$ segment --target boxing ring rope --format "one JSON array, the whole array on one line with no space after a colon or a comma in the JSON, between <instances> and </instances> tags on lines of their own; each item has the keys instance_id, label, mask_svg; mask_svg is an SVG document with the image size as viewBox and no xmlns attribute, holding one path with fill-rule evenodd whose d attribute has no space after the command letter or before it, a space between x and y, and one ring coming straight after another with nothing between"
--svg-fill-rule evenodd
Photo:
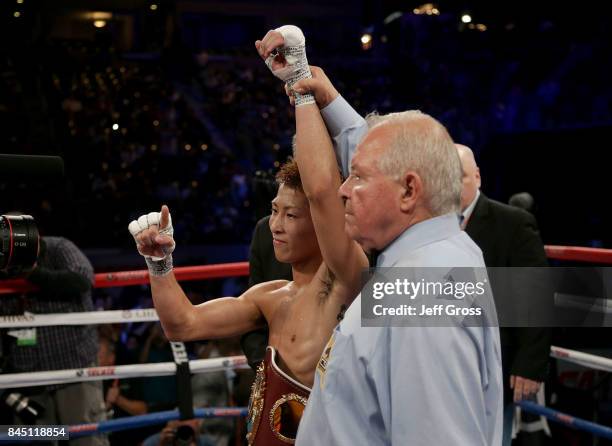
<instances>
[{"instance_id":1,"label":"boxing ring rope","mask_svg":"<svg viewBox=\"0 0 612 446\"><path fill-rule=\"evenodd\" d=\"M96 423L73 425L69 427L70 439L100 433L106 433L137 428L153 425L166 423L166 422L179 419L180 415L178 410L173 410L169 411L163 411L150 414L120 418ZM198 408L194 410L195 418L232 417L242 417L248 414L247 408L243 407L230 407L228 408Z\"/></svg>"},{"instance_id":2,"label":"boxing ring rope","mask_svg":"<svg viewBox=\"0 0 612 446\"><path fill-rule=\"evenodd\" d=\"M547 245L545 248L546 254L549 259L555 260L572 261L598 263L612 264L612 249L596 248L585 247L565 246Z\"/></svg>"},{"instance_id":3,"label":"boxing ring rope","mask_svg":"<svg viewBox=\"0 0 612 446\"><path fill-rule=\"evenodd\" d=\"M98 311L65 313L59 313L37 314L27 312L22 315L0 316L0 328L16 328L37 327L61 325L88 325L105 324L160 321L155 308L148 308L146 309L124 310Z\"/></svg>"},{"instance_id":4,"label":"boxing ring rope","mask_svg":"<svg viewBox=\"0 0 612 446\"><path fill-rule=\"evenodd\" d=\"M155 308L148 309L104 311L44 314L40 315L29 313L25 315L11 316L0 316L0 328L18 328L63 325L89 325L113 323L123 323L159 321ZM551 346L551 357L568 361L587 367L612 373L612 359L554 346ZM39 377L46 379L62 379L72 377L74 381L44 382L48 385L63 382L74 382L81 381L73 376L77 370L81 371L81 374L88 375L87 370L91 370L92 376L103 372L94 367L89 369L64 370L51 372L32 372L24 374L0 375L0 388L2 388L6 376L12 376L17 380L19 375L44 374ZM132 370L128 367L144 367L141 365L115 366L116 373L127 373L118 377L132 377ZM224 359L238 365L245 365L244 355L226 358L215 358L215 360ZM210 363L202 362L212 360L197 360L192 362L197 369L205 371ZM156 364L164 374L173 374L167 372L173 363ZM47 373L57 373L53 378ZM152 368L150 373L156 373ZM145 376L157 376L153 374Z\"/></svg>"},{"instance_id":5,"label":"boxing ring rope","mask_svg":"<svg viewBox=\"0 0 612 446\"><path fill-rule=\"evenodd\" d=\"M177 281L187 281L211 279L231 277L244 276L248 276L248 262L235 262L222 264L180 267L174 267L174 273ZM149 284L149 275L148 270L133 270L131 271L126 271L102 273L95 274L94 288L103 288L136 285ZM23 279L10 279L0 281L0 295L5 294L22 293L34 291L38 288Z\"/></svg>"},{"instance_id":6,"label":"boxing ring rope","mask_svg":"<svg viewBox=\"0 0 612 446\"><path fill-rule=\"evenodd\" d=\"M125 417L94 423L72 425L68 427L70 439L92 435L126 430L161 424L174 420L180 419L180 415L178 410L169 410L149 414ZM195 418L232 417L244 417L249 413L246 407L218 407L216 408L196 408L194 411ZM14 439L5 434L0 434L0 442L9 441Z\"/></svg>"},{"instance_id":7,"label":"boxing ring rope","mask_svg":"<svg viewBox=\"0 0 612 446\"><path fill-rule=\"evenodd\" d=\"M612 359L598 356L577 351L554 346L551 346L551 357L552 357L570 362L586 367L606 372L612 372Z\"/></svg>"},{"instance_id":8,"label":"boxing ring rope","mask_svg":"<svg viewBox=\"0 0 612 446\"><path fill-rule=\"evenodd\" d=\"M165 363L116 366L0 375L0 388L43 385L117 378L172 375L176 373L176 363ZM34 327L56 325L82 325L158 321L158 316L154 309L103 311L77 313L36 315L29 313L22 315L0 316L0 328ZM76 437L129 429L163 423L180 418L179 410L175 410L111 420L98 423L69 426L70 437ZM523 401L517 404L524 410L576 429L580 429L601 437L612 439L612 428L574 417L528 401ZM248 262L237 262L224 264L184 267L178 267L174 269L177 280L182 281L242 276L248 275ZM556 260L612 264L612 249L559 246L545 246L547 257ZM147 269L95 274L95 288L148 284L149 278ZM550 356L587 367L608 372L612 371L612 359L552 346ZM247 367L244 356L189 361L193 373L219 371L239 367ZM195 410L196 418L223 416L246 416L247 408L207 408ZM23 293L37 289L23 279L0 281L0 294Z\"/></svg>"},{"instance_id":9,"label":"boxing ring rope","mask_svg":"<svg viewBox=\"0 0 612 446\"><path fill-rule=\"evenodd\" d=\"M533 414L543 416L550 420L572 428L585 431L602 438L612 439L612 428L594 423L589 421L574 417L544 406L539 405L530 401L522 401L516 404L522 409Z\"/></svg>"},{"instance_id":10,"label":"boxing ring rope","mask_svg":"<svg viewBox=\"0 0 612 446\"><path fill-rule=\"evenodd\" d=\"M168 376L176 374L176 362L164 362L162 363L140 364L123 365L48 371L6 374L0 374L0 389L7 388L26 387L101 380L102 379ZM232 356L228 357L193 360L189 361L190 371L194 373L202 373L223 371L238 368L249 368L245 356Z\"/></svg>"}]
</instances>

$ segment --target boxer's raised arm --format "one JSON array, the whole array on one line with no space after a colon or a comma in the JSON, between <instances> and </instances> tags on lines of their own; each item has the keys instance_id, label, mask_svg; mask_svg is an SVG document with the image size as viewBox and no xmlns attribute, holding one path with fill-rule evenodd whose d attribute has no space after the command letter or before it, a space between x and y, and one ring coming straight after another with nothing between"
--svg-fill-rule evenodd
<instances>
[{"instance_id":1,"label":"boxer's raised arm","mask_svg":"<svg viewBox=\"0 0 612 446\"><path fill-rule=\"evenodd\" d=\"M295 153L304 191L309 202L311 215L324 261L337 279L346 286L355 289L355 295L360 286L360 274L368 264L367 259L361 247L347 235L344 229L345 223L345 211L343 202L338 193L342 180L330 138L317 106L312 104L296 107L296 132Z\"/></svg>"},{"instance_id":2,"label":"boxer's raised arm","mask_svg":"<svg viewBox=\"0 0 612 446\"><path fill-rule=\"evenodd\" d=\"M296 111L296 133L295 154L305 194L309 202L311 215L324 261L338 281L354 290L356 294L360 284L360 275L363 268L367 267L367 259L360 246L347 236L344 230L344 205L337 192L342 181L332 143L315 100L304 102L299 92L294 91ZM261 57L265 59L272 73L286 82L289 90L295 86L313 81L306 56L304 35L299 28L292 26L285 26L273 31L268 32L262 41L257 41L256 46ZM318 90L319 102L333 100L337 93L324 74L318 79L323 86ZM292 47L299 43L299 53ZM301 92L305 95L310 93L305 89ZM292 58L286 57L287 54L296 56ZM279 55L274 57L274 51ZM304 67L308 68L306 75Z\"/></svg>"}]
</instances>

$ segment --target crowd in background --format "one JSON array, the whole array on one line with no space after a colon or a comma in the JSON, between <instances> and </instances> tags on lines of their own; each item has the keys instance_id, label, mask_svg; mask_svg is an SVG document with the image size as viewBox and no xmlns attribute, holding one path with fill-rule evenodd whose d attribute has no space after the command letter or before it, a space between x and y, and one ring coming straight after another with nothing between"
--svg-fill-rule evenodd
<instances>
[{"instance_id":1,"label":"crowd in background","mask_svg":"<svg viewBox=\"0 0 612 446\"><path fill-rule=\"evenodd\" d=\"M161 57L138 58L117 52L100 42L50 41L40 61L28 61L28 67L35 67L36 82L21 75L24 70L19 55L4 54L0 62L0 120L3 151L19 153L58 153L65 159L71 209L69 217L74 239L84 248L123 244L127 241L125 222L165 202L178 217L175 224L183 243L247 243L255 218L251 183L255 170L271 171L290 154L294 120L282 87L248 47L225 55L201 53L177 61L185 66L178 76ZM361 113L418 108L442 120L456 140L472 146L478 154L495 135L601 125L612 123L612 88L607 81L611 76L610 42L587 36L571 38L546 21L529 33L510 29L494 33L456 30L441 21L427 23L415 15L403 29L408 45L380 47L355 58L334 58L314 46L309 60L324 67L348 101ZM60 204L36 190L35 213L52 215L62 208ZM95 220L103 231L82 231ZM37 92L42 99L34 103Z\"/></svg>"}]
</instances>

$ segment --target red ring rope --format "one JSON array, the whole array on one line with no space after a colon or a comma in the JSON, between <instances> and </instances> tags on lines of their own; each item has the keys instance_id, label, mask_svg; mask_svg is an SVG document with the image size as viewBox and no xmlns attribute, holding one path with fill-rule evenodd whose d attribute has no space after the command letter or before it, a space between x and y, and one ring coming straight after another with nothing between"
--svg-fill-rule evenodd
<instances>
[{"instance_id":1,"label":"red ring rope","mask_svg":"<svg viewBox=\"0 0 612 446\"><path fill-rule=\"evenodd\" d=\"M184 281L243 276L248 275L248 261L222 264L182 267L173 268L178 281ZM571 261L612 264L612 249L549 245L544 248L549 259ZM147 269L105 273L99 273L95 275L95 288L99 288L145 284L149 282ZM27 292L36 290L35 286L22 279L12 279L0 281L0 295Z\"/></svg>"},{"instance_id":2,"label":"red ring rope","mask_svg":"<svg viewBox=\"0 0 612 446\"><path fill-rule=\"evenodd\" d=\"M560 246L550 245L545 247L546 253L549 259L572 261L577 261L595 263L601 263L612 264L612 249L566 246Z\"/></svg>"},{"instance_id":3,"label":"red ring rope","mask_svg":"<svg viewBox=\"0 0 612 446\"><path fill-rule=\"evenodd\" d=\"M179 267L174 268L174 272L178 281L184 281L243 276L248 275L249 271L248 262L238 262L234 263L229 263L210 265ZM132 271L126 271L103 273L99 273L95 275L95 288L100 288L146 284L149 282L149 277L148 270L134 270ZM0 294L22 293L36 290L36 287L23 279L11 279L9 280L0 281Z\"/></svg>"}]
</instances>

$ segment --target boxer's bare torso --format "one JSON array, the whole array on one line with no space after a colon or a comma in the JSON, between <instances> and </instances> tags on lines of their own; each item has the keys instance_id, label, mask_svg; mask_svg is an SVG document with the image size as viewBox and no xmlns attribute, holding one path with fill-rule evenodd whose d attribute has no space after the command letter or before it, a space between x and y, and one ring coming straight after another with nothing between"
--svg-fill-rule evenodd
<instances>
[{"instance_id":1,"label":"boxer's bare torso","mask_svg":"<svg viewBox=\"0 0 612 446\"><path fill-rule=\"evenodd\" d=\"M238 297L225 297L211 300L196 306L190 304L172 273L162 277L152 276L151 283L153 299L168 339L183 341L224 338L243 334L268 324L270 331L269 342L278 352L278 365L289 375L308 387L312 386L315 368L326 344L343 311L348 307L359 291L359 276L361 268L368 266L366 256L356 244L345 244L349 247L343 260L352 268L344 278L334 276L324 260L318 243L305 194L282 184L272 205L270 224L276 258L292 265L293 281L276 280L255 285ZM342 247L340 236L333 237L336 247Z\"/></svg>"},{"instance_id":2,"label":"boxer's bare torso","mask_svg":"<svg viewBox=\"0 0 612 446\"><path fill-rule=\"evenodd\" d=\"M324 262L318 269L311 281L300 286L295 283L281 280L268 282L260 285L252 297L269 326L269 345L274 347L280 356L277 360L280 367L291 376L310 388L314 380L314 372L324 347L339 319L354 297L354 290L347 290L330 278Z\"/></svg>"}]
</instances>

